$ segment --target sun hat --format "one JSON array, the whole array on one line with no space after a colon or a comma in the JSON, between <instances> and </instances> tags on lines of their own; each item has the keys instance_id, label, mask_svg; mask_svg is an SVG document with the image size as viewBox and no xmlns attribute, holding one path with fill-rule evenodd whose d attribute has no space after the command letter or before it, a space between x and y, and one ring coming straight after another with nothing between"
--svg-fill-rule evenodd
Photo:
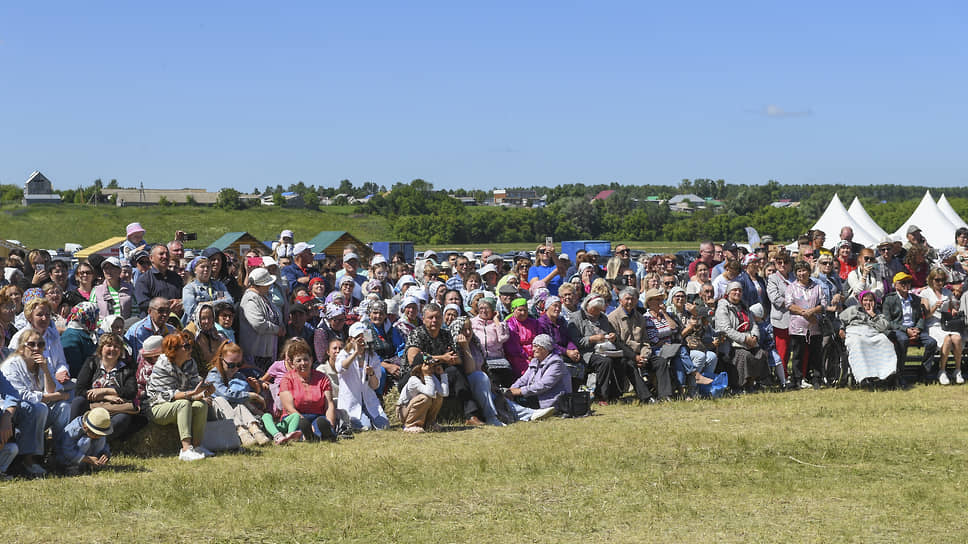
<instances>
[{"instance_id":1,"label":"sun hat","mask_svg":"<svg viewBox=\"0 0 968 544\"><path fill-rule=\"evenodd\" d=\"M348 337L355 337L365 333L367 329L367 325L361 322L357 322L350 326L348 333Z\"/></svg>"},{"instance_id":2,"label":"sun hat","mask_svg":"<svg viewBox=\"0 0 968 544\"><path fill-rule=\"evenodd\" d=\"M492 264L488 263L481 267L478 271L479 275L483 278L486 274L491 273L498 274L497 268Z\"/></svg>"},{"instance_id":3,"label":"sun hat","mask_svg":"<svg viewBox=\"0 0 968 544\"><path fill-rule=\"evenodd\" d=\"M331 303L326 303L324 310L324 317L328 319L333 319L333 318L345 315L345 308L341 304Z\"/></svg>"},{"instance_id":4,"label":"sun hat","mask_svg":"<svg viewBox=\"0 0 968 544\"><path fill-rule=\"evenodd\" d=\"M445 313L448 309L452 309L458 313L459 316L462 312L461 309L457 304L451 303L446 305L445 304L444 311Z\"/></svg>"},{"instance_id":5,"label":"sun hat","mask_svg":"<svg viewBox=\"0 0 968 544\"><path fill-rule=\"evenodd\" d=\"M354 279L351 275L347 274L343 274L337 281L338 286L342 286L345 283L355 283Z\"/></svg>"},{"instance_id":6,"label":"sun hat","mask_svg":"<svg viewBox=\"0 0 968 544\"><path fill-rule=\"evenodd\" d=\"M249 275L249 280L251 284L258 286L269 286L276 282L277 278L266 269L262 267L258 267L251 271Z\"/></svg>"},{"instance_id":7,"label":"sun hat","mask_svg":"<svg viewBox=\"0 0 968 544\"><path fill-rule=\"evenodd\" d=\"M110 415L106 409L101 407L97 407L88 411L83 417L83 422L86 428L92 433L102 437L109 435L113 432L113 426L111 420Z\"/></svg>"},{"instance_id":8,"label":"sun hat","mask_svg":"<svg viewBox=\"0 0 968 544\"><path fill-rule=\"evenodd\" d=\"M908 234L913 234L917 232L920 232L921 230L918 226L911 224L908 228L906 232Z\"/></svg>"},{"instance_id":9,"label":"sun hat","mask_svg":"<svg viewBox=\"0 0 968 544\"><path fill-rule=\"evenodd\" d=\"M661 301L665 298L664 292L656 288L648 289L645 294L643 299L646 304L648 303L650 299L657 298Z\"/></svg>"},{"instance_id":10,"label":"sun hat","mask_svg":"<svg viewBox=\"0 0 968 544\"><path fill-rule=\"evenodd\" d=\"M149 337L143 342L141 352L142 356L146 356L160 355L163 350L163 337L159 335L154 335Z\"/></svg>"},{"instance_id":11,"label":"sun hat","mask_svg":"<svg viewBox=\"0 0 968 544\"><path fill-rule=\"evenodd\" d=\"M136 233L144 233L145 229L137 222L133 222L126 226L126 236L130 236Z\"/></svg>"},{"instance_id":12,"label":"sun hat","mask_svg":"<svg viewBox=\"0 0 968 544\"><path fill-rule=\"evenodd\" d=\"M757 318L762 319L764 313L764 309L761 303L755 303L749 307L750 312Z\"/></svg>"},{"instance_id":13,"label":"sun hat","mask_svg":"<svg viewBox=\"0 0 968 544\"><path fill-rule=\"evenodd\" d=\"M415 298L424 304L428 300L427 295L424 289L417 286L409 288L405 294L406 297L411 297Z\"/></svg>"},{"instance_id":14,"label":"sun hat","mask_svg":"<svg viewBox=\"0 0 968 544\"><path fill-rule=\"evenodd\" d=\"M296 243L293 249L293 256L298 255L308 250L312 250L315 246L313 244L309 244L305 242Z\"/></svg>"},{"instance_id":15,"label":"sun hat","mask_svg":"<svg viewBox=\"0 0 968 544\"><path fill-rule=\"evenodd\" d=\"M735 289L738 289L742 290L743 288L741 283L737 281L732 281L727 284L726 289L727 293Z\"/></svg>"},{"instance_id":16,"label":"sun hat","mask_svg":"<svg viewBox=\"0 0 968 544\"><path fill-rule=\"evenodd\" d=\"M270 256L263 256L262 259L262 266L266 268L270 267L271 266L277 266L278 264L276 260Z\"/></svg>"},{"instance_id":17,"label":"sun hat","mask_svg":"<svg viewBox=\"0 0 968 544\"><path fill-rule=\"evenodd\" d=\"M412 296L405 296L401 301L399 305L399 309L401 310L412 304L416 304L419 308L421 302L416 298Z\"/></svg>"}]
</instances>

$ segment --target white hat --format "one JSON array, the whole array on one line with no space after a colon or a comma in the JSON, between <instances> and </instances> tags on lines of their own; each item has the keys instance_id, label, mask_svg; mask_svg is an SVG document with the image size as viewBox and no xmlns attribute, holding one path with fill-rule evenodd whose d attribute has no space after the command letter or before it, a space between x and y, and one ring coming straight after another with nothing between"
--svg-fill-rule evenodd
<instances>
[{"instance_id":1,"label":"white hat","mask_svg":"<svg viewBox=\"0 0 968 544\"><path fill-rule=\"evenodd\" d=\"M568 254L566 253L562 253L558 255L559 260L565 260L570 262L570 258Z\"/></svg>"},{"instance_id":2,"label":"white hat","mask_svg":"<svg viewBox=\"0 0 968 544\"><path fill-rule=\"evenodd\" d=\"M426 289L416 286L408 288L405 294L405 297L413 297L424 303L427 301Z\"/></svg>"},{"instance_id":3,"label":"white hat","mask_svg":"<svg viewBox=\"0 0 968 544\"><path fill-rule=\"evenodd\" d=\"M350 326L348 333L348 337L355 337L366 332L367 327L368 326L361 322L357 322Z\"/></svg>"},{"instance_id":4,"label":"white hat","mask_svg":"<svg viewBox=\"0 0 968 544\"><path fill-rule=\"evenodd\" d=\"M295 244L292 254L295 256L300 254L307 250L310 250L314 248L314 244L309 244L305 242L300 242Z\"/></svg>"},{"instance_id":5,"label":"white hat","mask_svg":"<svg viewBox=\"0 0 968 544\"><path fill-rule=\"evenodd\" d=\"M260 286L266 286L271 285L276 282L277 278L266 269L262 267L258 267L251 271L249 275L249 280L253 285Z\"/></svg>"},{"instance_id":6,"label":"white hat","mask_svg":"<svg viewBox=\"0 0 968 544\"><path fill-rule=\"evenodd\" d=\"M349 252L351 253L344 254L342 261L343 263L347 263L351 260L355 259L358 261L360 260L358 255L353 252Z\"/></svg>"},{"instance_id":7,"label":"white hat","mask_svg":"<svg viewBox=\"0 0 968 544\"><path fill-rule=\"evenodd\" d=\"M263 256L262 259L263 267L277 266L279 264L270 256Z\"/></svg>"},{"instance_id":8,"label":"white hat","mask_svg":"<svg viewBox=\"0 0 968 544\"><path fill-rule=\"evenodd\" d=\"M103 271L106 265L111 265L120 269L122 268L119 258L114 256L112 256L107 258L103 260L101 264L101 268Z\"/></svg>"},{"instance_id":9,"label":"white hat","mask_svg":"<svg viewBox=\"0 0 968 544\"><path fill-rule=\"evenodd\" d=\"M764 309L761 303L755 303L749 307L750 311L757 319L763 319Z\"/></svg>"},{"instance_id":10,"label":"white hat","mask_svg":"<svg viewBox=\"0 0 968 544\"><path fill-rule=\"evenodd\" d=\"M420 301L416 298L412 296L405 296L401 301L399 307L401 311L408 306L412 304L416 304L420 307Z\"/></svg>"},{"instance_id":11,"label":"white hat","mask_svg":"<svg viewBox=\"0 0 968 544\"><path fill-rule=\"evenodd\" d=\"M288 237L289 238L293 238L294 234L292 230L283 230L280 235L280 238L284 238Z\"/></svg>"},{"instance_id":12,"label":"white hat","mask_svg":"<svg viewBox=\"0 0 968 544\"><path fill-rule=\"evenodd\" d=\"M496 268L493 264L488 263L480 268L478 271L482 278L488 273L494 272L496 275L498 272Z\"/></svg>"},{"instance_id":13,"label":"white hat","mask_svg":"<svg viewBox=\"0 0 968 544\"><path fill-rule=\"evenodd\" d=\"M371 267L380 264L384 264L387 262L385 257L382 254L378 253L371 259L370 265Z\"/></svg>"}]
</instances>

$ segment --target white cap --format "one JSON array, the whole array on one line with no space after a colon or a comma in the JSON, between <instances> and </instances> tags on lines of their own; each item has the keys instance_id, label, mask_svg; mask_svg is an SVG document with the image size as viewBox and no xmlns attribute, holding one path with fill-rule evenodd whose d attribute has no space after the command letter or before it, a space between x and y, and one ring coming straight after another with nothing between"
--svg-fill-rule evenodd
<instances>
[{"instance_id":1,"label":"white cap","mask_svg":"<svg viewBox=\"0 0 968 544\"><path fill-rule=\"evenodd\" d=\"M351 252L344 255L342 260L344 264L345 263L349 262L351 260L356 259L359 263L359 257L355 252Z\"/></svg>"},{"instance_id":2,"label":"white cap","mask_svg":"<svg viewBox=\"0 0 968 544\"><path fill-rule=\"evenodd\" d=\"M385 257L382 254L378 253L371 259L370 265L371 267L380 264L384 264L387 262Z\"/></svg>"},{"instance_id":3,"label":"white cap","mask_svg":"<svg viewBox=\"0 0 968 544\"><path fill-rule=\"evenodd\" d=\"M365 332L368 326L361 322L357 322L350 326L348 333L348 337L355 337Z\"/></svg>"},{"instance_id":4,"label":"white cap","mask_svg":"<svg viewBox=\"0 0 968 544\"><path fill-rule=\"evenodd\" d=\"M314 248L314 244L309 244L305 242L300 242L295 244L293 248L293 256L298 255L302 253L307 250L310 250Z\"/></svg>"},{"instance_id":5,"label":"white cap","mask_svg":"<svg viewBox=\"0 0 968 544\"><path fill-rule=\"evenodd\" d=\"M270 256L263 256L262 259L263 267L277 266L279 264Z\"/></svg>"},{"instance_id":6,"label":"white cap","mask_svg":"<svg viewBox=\"0 0 968 544\"><path fill-rule=\"evenodd\" d=\"M562 253L557 257L561 260L566 260L570 262L570 256L566 253Z\"/></svg>"},{"instance_id":7,"label":"white cap","mask_svg":"<svg viewBox=\"0 0 968 544\"><path fill-rule=\"evenodd\" d=\"M493 264L488 263L480 268L478 271L482 279L484 275L491 272L497 274L498 272L496 268Z\"/></svg>"},{"instance_id":8,"label":"white cap","mask_svg":"<svg viewBox=\"0 0 968 544\"><path fill-rule=\"evenodd\" d=\"M293 238L294 234L292 230L283 230L280 235L280 238L284 238L288 237L289 238Z\"/></svg>"}]
</instances>

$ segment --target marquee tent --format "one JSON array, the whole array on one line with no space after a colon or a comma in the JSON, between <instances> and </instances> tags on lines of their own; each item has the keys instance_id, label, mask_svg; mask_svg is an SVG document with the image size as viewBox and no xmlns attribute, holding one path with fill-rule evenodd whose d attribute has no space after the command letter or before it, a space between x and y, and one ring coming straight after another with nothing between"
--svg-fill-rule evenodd
<instances>
[{"instance_id":1,"label":"marquee tent","mask_svg":"<svg viewBox=\"0 0 968 544\"><path fill-rule=\"evenodd\" d=\"M958 215L947 200L945 195L943 193L937 203L937 205L940 210L956 228L968 228L968 224Z\"/></svg>"},{"instance_id":2,"label":"marquee tent","mask_svg":"<svg viewBox=\"0 0 968 544\"><path fill-rule=\"evenodd\" d=\"M877 224L869 215L857 197L855 197L852 202L848 210L849 215L863 227L870 234L878 238L878 241L883 238L888 236L888 233Z\"/></svg>"},{"instance_id":3,"label":"marquee tent","mask_svg":"<svg viewBox=\"0 0 968 544\"><path fill-rule=\"evenodd\" d=\"M930 191L926 191L924 197L910 217L892 235L895 239L906 240L907 229L912 224L917 226L921 231L923 236L932 247L939 248L954 244L954 233L956 228L938 207L931 195Z\"/></svg>"},{"instance_id":4,"label":"marquee tent","mask_svg":"<svg viewBox=\"0 0 968 544\"><path fill-rule=\"evenodd\" d=\"M826 233L828 242L831 244L839 240L840 229L845 226L850 226L854 233L853 241L868 247L875 247L880 238L870 233L857 221L852 217L842 203L837 194L835 194L822 215L813 226L813 230L819 229Z\"/></svg>"}]
</instances>

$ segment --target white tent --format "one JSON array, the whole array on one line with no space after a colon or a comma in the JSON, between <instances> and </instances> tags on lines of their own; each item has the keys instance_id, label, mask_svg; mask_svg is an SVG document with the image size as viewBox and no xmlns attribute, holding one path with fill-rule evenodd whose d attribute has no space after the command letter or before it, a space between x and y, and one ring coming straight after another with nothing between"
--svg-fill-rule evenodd
<instances>
[{"instance_id":1,"label":"white tent","mask_svg":"<svg viewBox=\"0 0 968 544\"><path fill-rule=\"evenodd\" d=\"M957 214L946 198L946 197L943 193L937 203L939 209L949 220L956 228L968 228L968 224Z\"/></svg>"},{"instance_id":2,"label":"white tent","mask_svg":"<svg viewBox=\"0 0 968 544\"><path fill-rule=\"evenodd\" d=\"M921 231L923 236L932 247L939 248L954 244L954 233L956 228L939 208L931 196L930 191L926 191L922 200L910 217L892 235L895 239L906 240L907 231L910 225L916 225Z\"/></svg>"},{"instance_id":3,"label":"white tent","mask_svg":"<svg viewBox=\"0 0 968 544\"><path fill-rule=\"evenodd\" d=\"M832 244L839 240L840 230L845 226L850 226L854 233L853 241L868 247L874 247L878 243L879 238L871 234L857 221L853 219L842 203L837 194L835 194L822 215L811 229L816 230L822 230L827 236L828 243Z\"/></svg>"},{"instance_id":4,"label":"white tent","mask_svg":"<svg viewBox=\"0 0 968 544\"><path fill-rule=\"evenodd\" d=\"M850 216L862 226L870 234L877 237L878 241L889 234L877 224L869 215L857 197L855 197L848 209Z\"/></svg>"}]
</instances>

